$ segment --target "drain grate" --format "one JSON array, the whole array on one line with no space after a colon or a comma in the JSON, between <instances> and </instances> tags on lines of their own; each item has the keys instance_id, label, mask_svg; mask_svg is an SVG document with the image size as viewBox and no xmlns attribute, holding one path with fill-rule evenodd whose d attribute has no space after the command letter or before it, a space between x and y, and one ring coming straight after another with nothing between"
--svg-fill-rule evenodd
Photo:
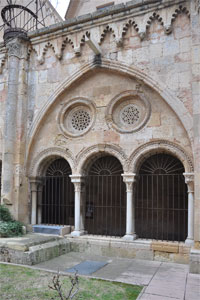
<instances>
[{"instance_id":1,"label":"drain grate","mask_svg":"<svg viewBox=\"0 0 200 300\"><path fill-rule=\"evenodd\" d=\"M108 264L108 262L96 261L85 261L81 263L76 265L73 267L65 270L65 272L75 273L76 271L81 275L89 275L97 271L102 268L106 265Z\"/></svg>"}]
</instances>

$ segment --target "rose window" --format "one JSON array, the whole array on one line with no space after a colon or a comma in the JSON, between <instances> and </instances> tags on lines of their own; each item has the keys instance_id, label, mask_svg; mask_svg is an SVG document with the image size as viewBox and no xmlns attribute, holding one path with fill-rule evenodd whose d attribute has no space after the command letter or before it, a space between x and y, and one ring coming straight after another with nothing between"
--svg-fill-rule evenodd
<instances>
[{"instance_id":1,"label":"rose window","mask_svg":"<svg viewBox=\"0 0 200 300\"><path fill-rule=\"evenodd\" d=\"M87 111L81 110L79 110L74 112L71 118L72 127L77 131L82 131L86 129L90 124L91 120L90 115Z\"/></svg>"},{"instance_id":2,"label":"rose window","mask_svg":"<svg viewBox=\"0 0 200 300\"><path fill-rule=\"evenodd\" d=\"M122 120L125 125L132 125L136 123L139 119L140 115L138 108L133 105L128 105L130 106L126 106L122 111L121 114L121 118Z\"/></svg>"}]
</instances>

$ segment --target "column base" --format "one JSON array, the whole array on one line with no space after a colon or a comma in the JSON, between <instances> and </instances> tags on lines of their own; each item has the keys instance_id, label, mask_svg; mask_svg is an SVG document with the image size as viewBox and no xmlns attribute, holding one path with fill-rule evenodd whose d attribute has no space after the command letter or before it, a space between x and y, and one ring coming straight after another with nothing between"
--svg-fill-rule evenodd
<instances>
[{"instance_id":1,"label":"column base","mask_svg":"<svg viewBox=\"0 0 200 300\"><path fill-rule=\"evenodd\" d=\"M191 245L194 245L194 240L189 238L188 237L185 241L185 244L193 246Z\"/></svg>"},{"instance_id":2,"label":"column base","mask_svg":"<svg viewBox=\"0 0 200 300\"><path fill-rule=\"evenodd\" d=\"M79 230L81 231L75 231L71 232L71 236L77 237L87 234L87 232L83 230Z\"/></svg>"},{"instance_id":3,"label":"column base","mask_svg":"<svg viewBox=\"0 0 200 300\"><path fill-rule=\"evenodd\" d=\"M137 239L137 235L135 234L125 234L127 235L123 236L123 240L132 241Z\"/></svg>"}]
</instances>

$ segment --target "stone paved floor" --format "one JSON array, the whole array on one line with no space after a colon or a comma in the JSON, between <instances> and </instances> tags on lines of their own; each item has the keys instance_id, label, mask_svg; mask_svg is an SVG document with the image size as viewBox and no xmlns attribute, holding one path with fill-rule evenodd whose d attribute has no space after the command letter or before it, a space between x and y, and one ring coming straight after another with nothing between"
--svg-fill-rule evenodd
<instances>
[{"instance_id":1,"label":"stone paved floor","mask_svg":"<svg viewBox=\"0 0 200 300\"><path fill-rule=\"evenodd\" d=\"M114 258L98 256L90 254L72 252L67 254L43 263L38 264L36 267L38 268L56 271L59 269L61 272L76 265L86 260L106 261L109 263L104 267L91 275L93 277L123 282L133 284L144 285L145 287L138 299L143 300L168 300L172 299L191 300L196 300L200 299L200 275L192 274L188 274L188 266L179 264L153 261L149 261L130 259Z\"/></svg>"}]
</instances>

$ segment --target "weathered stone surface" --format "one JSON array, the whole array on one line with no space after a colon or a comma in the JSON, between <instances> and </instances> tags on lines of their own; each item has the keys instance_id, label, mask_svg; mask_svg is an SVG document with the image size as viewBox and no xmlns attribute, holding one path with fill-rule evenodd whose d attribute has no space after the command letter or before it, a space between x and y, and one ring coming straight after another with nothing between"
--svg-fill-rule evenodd
<instances>
[{"instance_id":1,"label":"weathered stone surface","mask_svg":"<svg viewBox=\"0 0 200 300\"><path fill-rule=\"evenodd\" d=\"M14 47L17 52L14 57L8 59L7 49L1 43L0 64L0 158L3 166L2 195L6 204L10 204L10 208L15 218L26 223L30 222L29 218L31 207L31 193L28 183L28 177L44 176L48 164L56 157L62 157L69 161L72 174L86 172L90 162L100 155L113 155L121 159L122 169L127 172L132 172L142 159L152 153L166 152L179 158L183 164L186 172L194 174L194 221L189 223L194 224L194 240L197 249L200 237L200 121L199 95L200 91L199 59L200 45L199 16L194 1L162 1L140 0L123 3L117 0L115 5L96 11L99 1L86 1L76 16L71 16L65 21L55 25L48 22L49 27L38 30L29 34L30 42L23 48L24 54L14 44L9 52L13 56ZM124 244L120 241L109 249L107 242L99 247L93 244L96 251L114 255L118 252L123 256L174 260L186 262L188 258L189 248L169 243L153 243L151 247L144 244L139 245ZM113 111L117 110L116 98L123 93L131 91L136 93L141 105L142 96L149 104L149 113L143 125L135 131L119 130L119 122L114 122L113 115L107 114L109 106L113 106ZM92 113L92 126L80 135L68 136L62 129L70 119L58 117L66 104L85 98L88 102L88 108ZM86 43L87 36L100 48L101 56L96 56L93 50ZM73 247L87 248L84 243ZM147 111L147 108L140 105L141 110ZM88 251L93 249L88 245ZM35 217L39 212L34 211ZM98 5L105 5L105 1ZM134 172L140 172L136 168Z\"/></svg>"}]
</instances>

